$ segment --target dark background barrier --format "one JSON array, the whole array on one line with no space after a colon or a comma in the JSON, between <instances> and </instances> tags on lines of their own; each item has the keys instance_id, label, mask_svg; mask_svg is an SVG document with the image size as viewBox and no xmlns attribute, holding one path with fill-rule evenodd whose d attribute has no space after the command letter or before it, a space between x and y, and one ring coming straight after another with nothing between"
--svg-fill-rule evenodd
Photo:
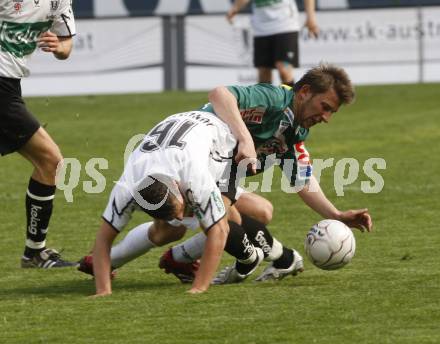
<instances>
[{"instance_id":1,"label":"dark background barrier","mask_svg":"<svg viewBox=\"0 0 440 344\"><path fill-rule=\"evenodd\" d=\"M126 9L126 13L122 13L118 14L116 9L112 15L113 16L142 16L152 16L156 15L156 11L160 5L166 4L169 9L169 14L178 14L183 15L188 14L218 14L222 12L218 10L218 0L193 0L189 1L185 11L173 13L173 1L167 0L121 0L120 5ZM317 1L317 9L322 10L339 8L342 9L360 9L367 8L402 7L440 5L440 0L350 0L346 1L341 1L339 5L333 5L330 8L326 1ZM74 0L73 5L76 18L91 18L105 16L109 16L96 13L95 4L95 0ZM229 4L225 1L223 1L224 13L227 9ZM303 1L297 1L298 7L303 10ZM174 0L174 4L178 2L181 4L185 2L184 0ZM217 2L216 6L207 6L211 3L213 4ZM112 6L111 3L104 6Z\"/></svg>"}]
</instances>

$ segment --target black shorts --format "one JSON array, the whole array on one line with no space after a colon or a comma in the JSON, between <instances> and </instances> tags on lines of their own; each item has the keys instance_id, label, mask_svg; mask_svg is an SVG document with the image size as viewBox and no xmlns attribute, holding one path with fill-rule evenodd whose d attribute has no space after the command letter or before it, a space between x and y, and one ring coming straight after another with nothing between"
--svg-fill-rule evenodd
<instances>
[{"instance_id":1,"label":"black shorts","mask_svg":"<svg viewBox=\"0 0 440 344\"><path fill-rule=\"evenodd\" d=\"M299 67L299 61L298 36L298 32L288 32L290 33L275 34L275 35L259 37L254 37L254 66L257 67L275 68L275 62L280 61L287 62L295 67Z\"/></svg>"},{"instance_id":2,"label":"black shorts","mask_svg":"<svg viewBox=\"0 0 440 344\"><path fill-rule=\"evenodd\" d=\"M235 157L237 153L237 146L234 150L232 159L229 163L229 165L225 170L220 182L217 183L220 189L222 195L229 199L232 205L236 202L243 191L243 189L239 187L240 177L248 177L253 175L250 170L243 171L238 175L238 165L235 160ZM258 174L264 171L264 167L256 170L257 175Z\"/></svg>"},{"instance_id":3,"label":"black shorts","mask_svg":"<svg viewBox=\"0 0 440 344\"><path fill-rule=\"evenodd\" d=\"M235 161L235 157L236 149L232 158L229 165L230 169L229 167L225 169L223 177L221 181L216 184L220 187L221 194L230 200L232 206L238 199L238 194L237 190L238 186L237 172L238 166Z\"/></svg>"},{"instance_id":4,"label":"black shorts","mask_svg":"<svg viewBox=\"0 0 440 344\"><path fill-rule=\"evenodd\" d=\"M15 79L0 77L0 154L5 155L19 150L33 135L40 127L38 120L27 110L21 95L21 90L20 79Z\"/></svg>"}]
</instances>

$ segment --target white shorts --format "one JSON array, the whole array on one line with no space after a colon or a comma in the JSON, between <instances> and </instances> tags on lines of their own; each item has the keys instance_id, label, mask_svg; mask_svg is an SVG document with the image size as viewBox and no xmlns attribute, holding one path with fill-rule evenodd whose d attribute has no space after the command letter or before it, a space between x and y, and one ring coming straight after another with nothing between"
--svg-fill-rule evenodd
<instances>
[{"instance_id":1,"label":"white shorts","mask_svg":"<svg viewBox=\"0 0 440 344\"><path fill-rule=\"evenodd\" d=\"M130 192L124 187L118 184L115 184L109 198L108 204L107 205L102 216L103 219L119 232L123 230L130 220L132 216L132 214L136 209L140 209Z\"/></svg>"},{"instance_id":2,"label":"white shorts","mask_svg":"<svg viewBox=\"0 0 440 344\"><path fill-rule=\"evenodd\" d=\"M123 230L130 220L134 211L141 209L136 202L128 190L124 187L116 183L110 195L108 203L103 213L102 218L113 227L116 231L120 232ZM171 226L178 227L182 225L190 229L195 229L200 227L199 220L195 217L184 218L182 221L176 219L168 222ZM238 199L242 194L246 192L243 188L237 187L236 199Z\"/></svg>"}]
</instances>

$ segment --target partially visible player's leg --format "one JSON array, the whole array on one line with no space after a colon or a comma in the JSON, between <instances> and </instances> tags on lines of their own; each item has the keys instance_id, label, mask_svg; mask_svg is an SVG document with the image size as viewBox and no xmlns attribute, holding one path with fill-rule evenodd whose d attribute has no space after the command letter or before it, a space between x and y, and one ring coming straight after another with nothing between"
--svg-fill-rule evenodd
<instances>
[{"instance_id":1,"label":"partially visible player's leg","mask_svg":"<svg viewBox=\"0 0 440 344\"><path fill-rule=\"evenodd\" d=\"M263 281L273 279L281 279L288 275L297 275L297 273L303 271L303 260L299 253L293 249L283 246L269 231L265 225L246 215L242 214L242 225L245 229L249 237L255 246L262 248L265 260L271 262L271 263L257 279L257 281Z\"/></svg>"},{"instance_id":2,"label":"partially visible player's leg","mask_svg":"<svg viewBox=\"0 0 440 344\"><path fill-rule=\"evenodd\" d=\"M229 210L228 219L237 224L241 225L241 216L237 210L236 205L240 208L243 213L249 212L250 216L267 221L272 217L272 207L271 203L260 196L250 193L241 193L236 203ZM181 243L170 248L163 256L167 256L170 265L169 267L171 270L173 262L182 263L191 263L197 260L202 256L206 239L205 233L199 233ZM235 226L232 226L232 231L234 231ZM162 265L167 264L167 262L163 262Z\"/></svg>"},{"instance_id":3,"label":"partially visible player's leg","mask_svg":"<svg viewBox=\"0 0 440 344\"><path fill-rule=\"evenodd\" d=\"M114 268L118 268L146 253L151 249L157 246L150 240L149 233L150 229L154 222L148 222L139 225L128 232L126 236L119 242L114 246L111 249L110 255L111 259L111 266Z\"/></svg>"},{"instance_id":4,"label":"partially visible player's leg","mask_svg":"<svg viewBox=\"0 0 440 344\"><path fill-rule=\"evenodd\" d=\"M292 87L294 83L294 78L293 67L290 63L282 61L278 61L274 64L279 74L280 79L283 84L287 85Z\"/></svg>"},{"instance_id":5,"label":"partially visible player's leg","mask_svg":"<svg viewBox=\"0 0 440 344\"><path fill-rule=\"evenodd\" d=\"M232 247L248 240L255 247L262 249L266 260L271 262L276 268L285 271L289 271L294 261L294 250L285 247L271 235L265 224L258 221L257 219L262 219L266 222L272 218L272 213L273 209L271 203L260 196L250 193L242 193L235 204L241 209L241 215L234 206L230 209L229 218L233 220L235 224L230 222L231 234L228 238L228 241ZM189 264L197 259L201 257L206 239L202 232L179 244L174 246L164 253L161 259L161 268L168 267L167 273L172 273L174 264ZM226 283L237 282L243 280L230 275L235 273L234 268L240 272L252 270L250 265L244 267L238 259L234 266L225 268L219 275L215 282L219 284ZM245 237L233 234L239 230L244 232ZM236 257L239 251L227 251L227 252ZM250 214L246 215L247 210Z\"/></svg>"},{"instance_id":6,"label":"partially visible player's leg","mask_svg":"<svg viewBox=\"0 0 440 344\"><path fill-rule=\"evenodd\" d=\"M146 253L154 247L159 247L164 245L181 239L184 235L186 231L186 228L182 226L177 227L169 225L166 221L154 220L154 222L148 222L140 225L130 230L124 238L116 245L111 248L111 252L110 254L112 267L118 268Z\"/></svg>"},{"instance_id":7,"label":"partially visible player's leg","mask_svg":"<svg viewBox=\"0 0 440 344\"><path fill-rule=\"evenodd\" d=\"M289 32L287 33L278 34L273 36L274 43L274 47L273 51L274 55L274 64L276 69L277 69L282 83L293 87L294 83L294 68L297 68L299 65L299 57L298 36L298 32Z\"/></svg>"},{"instance_id":8,"label":"partially visible player's leg","mask_svg":"<svg viewBox=\"0 0 440 344\"><path fill-rule=\"evenodd\" d=\"M245 214L266 225L272 220L273 214L273 206L271 202L264 198L254 193L248 192L240 192L240 196L234 205L239 214ZM234 218L229 217L229 219L236 222L240 224L242 221L237 219L236 214L233 214Z\"/></svg>"},{"instance_id":9,"label":"partially visible player's leg","mask_svg":"<svg viewBox=\"0 0 440 344\"><path fill-rule=\"evenodd\" d=\"M110 258L112 270L119 268L151 250L152 248L159 247L164 245L181 239L186 232L186 228L182 226L177 227L169 225L166 221L154 220L154 222L149 222L141 224L130 230L124 238L110 249ZM88 274L93 275L93 260L90 255L84 257L80 260L78 270ZM112 227L117 234L119 233L117 228Z\"/></svg>"},{"instance_id":10,"label":"partially visible player's leg","mask_svg":"<svg viewBox=\"0 0 440 344\"><path fill-rule=\"evenodd\" d=\"M168 250L162 255L158 266L167 273L172 273L184 283L191 282L198 267L198 261L202 256L207 236L203 233L198 233L184 242L174 246ZM260 248L256 248L248 238L246 233L241 226L236 223L228 221L230 229L225 247L225 251L237 259L236 270L237 274L230 276L230 283L240 281L244 279L255 270L255 269L265 256Z\"/></svg>"},{"instance_id":11,"label":"partially visible player's leg","mask_svg":"<svg viewBox=\"0 0 440 344\"><path fill-rule=\"evenodd\" d=\"M47 132L41 126L18 152L33 164L34 168L32 178L38 182L47 185L55 185L56 172L58 165L63 159L59 148Z\"/></svg>"},{"instance_id":12,"label":"partially visible player's leg","mask_svg":"<svg viewBox=\"0 0 440 344\"><path fill-rule=\"evenodd\" d=\"M26 197L26 206L27 226L25 251L21 262L23 267L36 267L45 268L69 266L74 264L63 261L60 257L59 253L51 249L46 249L46 236L53 206L53 200L55 193L55 177L57 165L62 158L58 148L44 129L40 127L38 120L28 111L21 96L20 80L4 78L0 77L0 151L2 155L14 152L18 152L33 164L34 171L30 179Z\"/></svg>"},{"instance_id":13,"label":"partially visible player's leg","mask_svg":"<svg viewBox=\"0 0 440 344\"><path fill-rule=\"evenodd\" d=\"M272 69L274 68L273 49L273 43L272 36L265 36L263 37L254 37L254 54L253 59L254 65L258 71L258 83L272 83Z\"/></svg>"},{"instance_id":14,"label":"partially visible player's leg","mask_svg":"<svg viewBox=\"0 0 440 344\"><path fill-rule=\"evenodd\" d=\"M245 243L249 242L246 232L241 226L241 217L235 206L237 203L241 207L243 211L248 211L252 213L263 220L267 220L272 217L272 207L270 203L260 196L244 192L244 190L235 186L235 179L229 179L228 191L222 195L228 198L236 200L235 204L228 209L228 220L230 227L230 231L226 245L225 250L230 254L238 259L238 266L243 275L248 275L248 272L253 269L253 264L257 265L258 253L248 252L249 255L245 258L241 255L246 251L246 247ZM179 244L172 247L163 254L160 259L159 267L167 273L172 273L183 282L189 282L194 274L192 270L194 265L201 257L203 253L206 240L204 233L199 233ZM183 269L191 271L187 276L182 273ZM248 202L254 202L252 207L246 203ZM241 197L247 202L240 202ZM253 252L254 245L251 244ZM261 211L261 215L258 211Z\"/></svg>"},{"instance_id":15,"label":"partially visible player's leg","mask_svg":"<svg viewBox=\"0 0 440 344\"><path fill-rule=\"evenodd\" d=\"M235 205L240 214L234 214L235 219L240 218L240 222L250 239L256 247L261 247L264 253L265 260L272 262L256 280L261 281L272 279L281 279L290 274L295 275L299 272L303 272L303 262L302 258L297 251L284 246L271 234L266 226L272 218L273 210L272 204L267 200L257 194L242 192L239 189L239 197Z\"/></svg>"},{"instance_id":16,"label":"partially visible player's leg","mask_svg":"<svg viewBox=\"0 0 440 344\"><path fill-rule=\"evenodd\" d=\"M40 127L24 146L18 152L34 165L34 170L29 181L26 196L26 213L27 221L26 244L22 261L22 267L36 267L47 268L72 266L76 264L62 260L59 255L55 250L51 249L46 250L46 238L52 213L54 199L56 190L55 183L56 170L58 165L62 160L62 156L59 148L44 129Z\"/></svg>"},{"instance_id":17,"label":"partially visible player's leg","mask_svg":"<svg viewBox=\"0 0 440 344\"><path fill-rule=\"evenodd\" d=\"M261 83L271 83L272 81L272 68L263 67L259 67L258 70L258 82Z\"/></svg>"},{"instance_id":18,"label":"partially visible player's leg","mask_svg":"<svg viewBox=\"0 0 440 344\"><path fill-rule=\"evenodd\" d=\"M213 279L213 284L224 284L237 283L241 282L251 275L262 261L264 258L264 254L261 248L253 245L243 227L236 223L229 221L230 230L226 244L225 251L237 259L233 265L225 268Z\"/></svg>"}]
</instances>

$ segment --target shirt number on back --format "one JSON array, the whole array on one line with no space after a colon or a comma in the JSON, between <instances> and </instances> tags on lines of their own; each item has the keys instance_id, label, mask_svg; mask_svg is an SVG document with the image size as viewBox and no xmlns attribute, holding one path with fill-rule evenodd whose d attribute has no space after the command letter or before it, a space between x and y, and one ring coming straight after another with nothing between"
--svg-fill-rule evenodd
<instances>
[{"instance_id":1,"label":"shirt number on back","mask_svg":"<svg viewBox=\"0 0 440 344\"><path fill-rule=\"evenodd\" d=\"M181 122L176 121L178 120L171 120L161 123L160 123L149 132L146 137L146 142L141 146L141 151L146 152L151 152L156 150L162 147L164 148L168 148L172 147L182 149L186 146L186 142L182 140L185 135L196 125L196 123L188 120Z\"/></svg>"}]
</instances>

